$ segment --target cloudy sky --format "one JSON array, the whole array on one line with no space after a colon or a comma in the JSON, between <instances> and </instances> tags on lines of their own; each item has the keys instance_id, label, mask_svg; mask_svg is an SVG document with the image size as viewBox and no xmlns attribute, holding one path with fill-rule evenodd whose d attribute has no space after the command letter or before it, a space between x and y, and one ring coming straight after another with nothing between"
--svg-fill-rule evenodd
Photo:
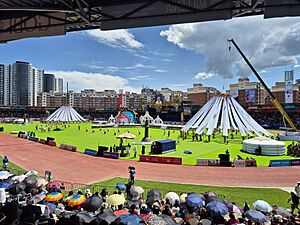
<instances>
[{"instance_id":1,"label":"cloudy sky","mask_svg":"<svg viewBox=\"0 0 300 225\"><path fill-rule=\"evenodd\" d=\"M36 67L52 73L69 81L71 88L78 91L84 88L94 88L98 90L122 88L131 91L137 91L143 86L159 89L164 86L176 90L185 90L194 83L203 83L204 85L217 87L221 91L228 89L228 84L235 83L240 76L249 76L252 81L256 79L233 47L228 51L229 45L227 39L234 38L239 45L269 86L274 85L275 81L284 81L284 70L295 69L295 79L300 78L300 67L298 62L300 55L300 18L284 18L264 20L261 16L255 17L241 18L225 21L218 21L167 26L110 31L93 30L73 33L69 33L65 36L40 38L19 40L0 45L0 63L8 64L18 60L29 61Z\"/></svg>"}]
</instances>

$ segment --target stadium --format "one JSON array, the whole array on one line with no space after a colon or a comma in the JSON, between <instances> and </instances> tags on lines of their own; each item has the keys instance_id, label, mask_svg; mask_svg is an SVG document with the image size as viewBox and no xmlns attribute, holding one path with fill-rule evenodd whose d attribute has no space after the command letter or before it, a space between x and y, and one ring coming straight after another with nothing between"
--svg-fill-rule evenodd
<instances>
[{"instance_id":1,"label":"stadium","mask_svg":"<svg viewBox=\"0 0 300 225\"><path fill-rule=\"evenodd\" d=\"M0 224L159 224L203 224L300 224L299 202L300 198L300 156L297 105L294 114L278 100L278 96L271 91L234 39L228 39L229 51L236 50L237 54L258 80L274 112L261 111L254 113L243 105L233 93L215 93L205 100L204 104L188 116L185 115L184 105L174 98L171 109L167 111L165 105L167 98L162 94L154 93L153 107L142 102L142 111L125 107L127 93L118 92L117 110L105 110L100 113L74 106L75 94L67 88L59 107L11 108L0 107L0 154L3 160L3 167L0 172ZM16 40L25 38L64 35L71 32L94 29L111 30L185 23L210 21L262 15L266 18L298 16L299 2L293 1L282 4L270 1L176 1L92 1L88 0L28 1L0 1L1 20L0 41L9 45ZM6 67L11 75L25 69L24 63L17 61L16 66ZM243 97L250 103L257 92L247 89ZM0 94L5 92L5 81L0 80ZM33 67L33 78L38 80L39 72ZM41 93L41 104L45 104L47 94ZM285 99L291 98L289 90L285 89ZM284 88L290 88L289 84L287 79ZM50 90L49 98L55 96ZM32 100L38 104L39 97ZM115 95L109 90L105 90L110 95ZM137 63L135 67L144 67ZM59 86L58 79L55 85Z\"/></svg>"}]
</instances>

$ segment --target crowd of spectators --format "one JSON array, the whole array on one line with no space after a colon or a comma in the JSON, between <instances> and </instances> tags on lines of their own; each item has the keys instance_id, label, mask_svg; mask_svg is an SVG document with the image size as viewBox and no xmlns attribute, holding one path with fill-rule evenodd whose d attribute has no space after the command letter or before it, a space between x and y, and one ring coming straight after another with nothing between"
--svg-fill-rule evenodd
<instances>
[{"instance_id":1,"label":"crowd of spectators","mask_svg":"<svg viewBox=\"0 0 300 225\"><path fill-rule=\"evenodd\" d=\"M287 148L287 155L296 157L300 157L300 145L299 143L295 144L293 141L293 143L288 145Z\"/></svg>"},{"instance_id":2,"label":"crowd of spectators","mask_svg":"<svg viewBox=\"0 0 300 225\"><path fill-rule=\"evenodd\" d=\"M99 192L92 193L89 189L64 192L65 187L54 181L48 183L42 178L38 177L34 171L29 171L26 175L16 176L12 175L5 171L0 171L0 225L36 225L40 224L57 225L83 225L88 224L93 225L106 224L135 225L142 224L157 225L161 224L170 225L185 224L190 225L207 225L222 224L231 225L235 224L248 225L254 224L295 225L300 224L300 212L295 211L298 207L299 203L298 188L295 194L293 191L290 198L292 211L276 205L271 206L262 200L256 201L253 205L252 211L246 202L243 208L232 202L228 201L225 196L221 196L211 192L201 193L179 193L169 192L164 196L157 190L153 189L146 194L141 186L133 186L134 181L127 184L116 184L116 189L110 193L104 188Z\"/></svg>"}]
</instances>

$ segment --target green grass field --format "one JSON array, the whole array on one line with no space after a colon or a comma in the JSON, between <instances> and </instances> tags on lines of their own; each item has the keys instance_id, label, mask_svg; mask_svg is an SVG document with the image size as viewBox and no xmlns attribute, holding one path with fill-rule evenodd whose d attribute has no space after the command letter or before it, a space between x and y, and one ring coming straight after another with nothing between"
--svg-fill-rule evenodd
<instances>
[{"instance_id":1,"label":"green grass field","mask_svg":"<svg viewBox=\"0 0 300 225\"><path fill-rule=\"evenodd\" d=\"M146 192L154 188L160 191L163 196L169 191L173 191L179 194L182 193L187 193L191 192L202 193L209 191L211 191L217 194L225 196L225 198L242 206L243 206L245 202L248 202L251 207L253 202L257 200L264 200L271 204L277 204L283 207L289 207L287 200L289 196L289 193L279 189L273 188L251 188L229 187L208 186L202 185L195 185L179 184L159 182L139 180L136 180L135 185L143 187ZM91 189L93 192L97 191L101 191L102 187L107 187L110 195L115 189L116 183L126 183L129 181L127 179L119 178L114 178L86 187Z\"/></svg>"},{"instance_id":2,"label":"green grass field","mask_svg":"<svg viewBox=\"0 0 300 225\"><path fill-rule=\"evenodd\" d=\"M70 127L63 128L63 131L53 131L55 125L52 126L52 131L43 132L39 129L36 133L36 137L41 138L45 138L49 136L54 138L59 146L62 143L78 146L78 151L83 152L85 148L96 149L98 145L107 146L119 145L119 141L113 133L117 135L128 131L136 135L135 140L125 140L124 144L141 141L144 134L144 128L119 128L120 132L118 134L118 128L110 128L94 129L94 133L91 128L92 124L90 123L80 123L81 128L79 132L78 128L78 124L71 124ZM177 146L177 151L165 154L164 156L183 157L183 164L195 165L197 159L214 159L218 158L218 154L223 153L228 149L231 155L231 159L236 158L238 154L244 158L249 157L254 157L257 161L258 166L268 166L271 159L288 159L293 157L285 156L256 156L241 152L242 144L242 140L239 135L235 135L234 139L229 139L229 144L225 145L223 142L223 137L219 134L216 139L212 139L210 143L198 142L197 141L193 142L190 136L185 140L180 139L180 142ZM13 131L35 131L36 125L42 126L40 123L31 123L26 125L6 124L1 124L4 128L6 133ZM167 134L168 130L165 131L159 128L150 128L150 135L152 140L159 140L168 138ZM180 130L170 130L170 139L177 140L180 134ZM184 150L190 150L194 153L190 155L184 154ZM130 156L121 159L127 159L138 160L133 158L133 151ZM146 146L146 154L149 154L150 150L150 146ZM141 150L141 146L137 146L139 154ZM107 134L103 134L105 130ZM288 145L290 142L286 142Z\"/></svg>"}]
</instances>

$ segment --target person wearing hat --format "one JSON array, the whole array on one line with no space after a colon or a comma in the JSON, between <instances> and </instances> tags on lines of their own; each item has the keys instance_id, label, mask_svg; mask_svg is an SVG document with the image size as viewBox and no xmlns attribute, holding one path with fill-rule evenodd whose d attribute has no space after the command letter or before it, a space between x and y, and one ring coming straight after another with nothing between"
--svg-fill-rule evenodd
<instances>
[{"instance_id":1,"label":"person wearing hat","mask_svg":"<svg viewBox=\"0 0 300 225\"><path fill-rule=\"evenodd\" d=\"M85 195L86 199L90 197L91 196L91 192L90 189L86 189L85 191Z\"/></svg>"},{"instance_id":2,"label":"person wearing hat","mask_svg":"<svg viewBox=\"0 0 300 225\"><path fill-rule=\"evenodd\" d=\"M144 203L141 205L140 214L149 214L150 212L150 211L145 203Z\"/></svg>"}]
</instances>

